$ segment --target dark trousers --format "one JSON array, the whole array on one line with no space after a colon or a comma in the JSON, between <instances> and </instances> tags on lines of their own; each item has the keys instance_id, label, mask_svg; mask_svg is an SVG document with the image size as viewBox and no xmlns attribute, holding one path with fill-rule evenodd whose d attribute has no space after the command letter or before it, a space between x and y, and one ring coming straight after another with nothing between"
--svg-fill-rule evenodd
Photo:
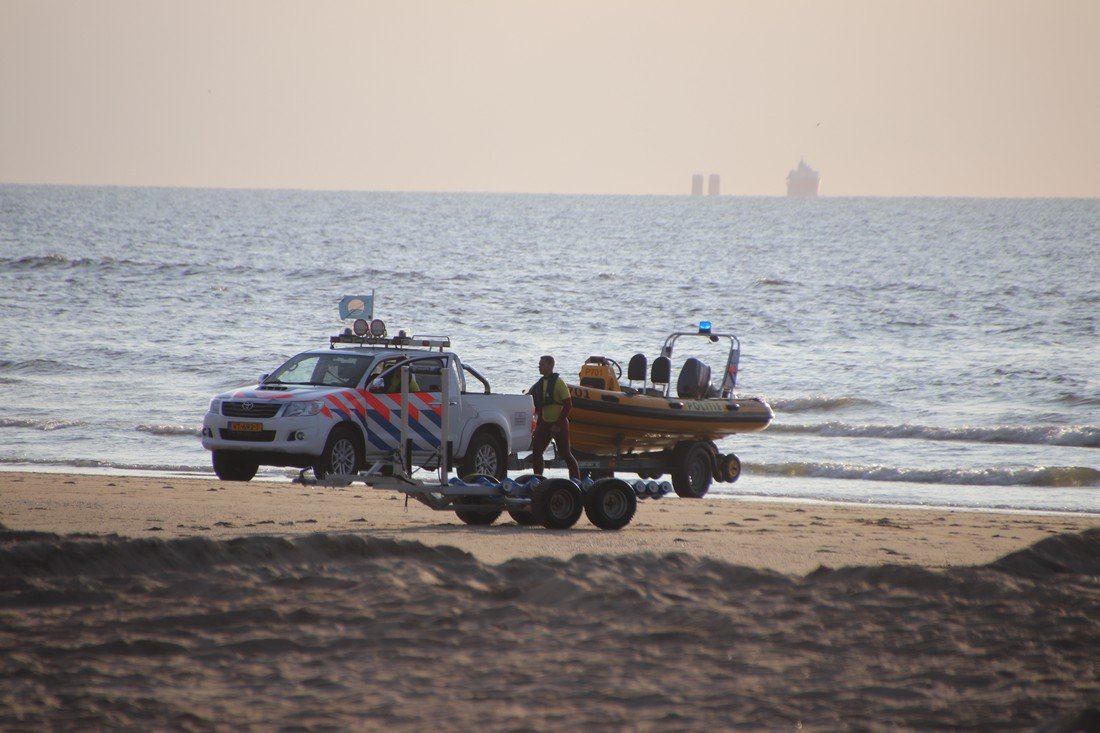
<instances>
[{"instance_id":1,"label":"dark trousers","mask_svg":"<svg viewBox=\"0 0 1100 733\"><path fill-rule=\"evenodd\" d=\"M569 438L569 425L567 419L561 421L557 435L553 435L551 429L554 424L545 422L540 418L537 422L532 438L532 454L531 459L533 471L537 474L543 474L544 466L543 453L551 441L555 441L557 456L565 460L571 478L580 478L579 466L570 449Z\"/></svg>"}]
</instances>

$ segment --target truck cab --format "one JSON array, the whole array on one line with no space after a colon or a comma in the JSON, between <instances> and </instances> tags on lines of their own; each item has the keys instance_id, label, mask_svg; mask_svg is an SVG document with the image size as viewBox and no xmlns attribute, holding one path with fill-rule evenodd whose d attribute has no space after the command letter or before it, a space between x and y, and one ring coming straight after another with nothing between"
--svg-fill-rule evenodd
<instances>
[{"instance_id":1,"label":"truck cab","mask_svg":"<svg viewBox=\"0 0 1100 733\"><path fill-rule=\"evenodd\" d=\"M401 461L405 466L431 469L456 465L460 476L482 474L504 478L508 456L529 449L534 409L529 396L493 394L487 379L449 350L450 338L408 336L403 332L388 338L380 321L362 325L357 318L355 327L330 338L329 347L305 351L292 357L253 386L214 396L203 421L202 445L211 452L214 471L223 480L249 481L261 465L312 468L318 477L355 474L380 461Z\"/></svg>"}]
</instances>

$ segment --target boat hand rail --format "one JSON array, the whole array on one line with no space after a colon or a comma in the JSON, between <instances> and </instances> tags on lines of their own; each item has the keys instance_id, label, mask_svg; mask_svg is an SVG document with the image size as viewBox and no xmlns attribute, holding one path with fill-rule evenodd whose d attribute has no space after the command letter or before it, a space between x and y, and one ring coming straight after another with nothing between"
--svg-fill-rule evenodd
<instances>
[{"instance_id":1,"label":"boat hand rail","mask_svg":"<svg viewBox=\"0 0 1100 733\"><path fill-rule=\"evenodd\" d=\"M661 355L671 359L676 341L681 337L686 336L704 337L716 344L720 339L729 339L730 347L721 385L720 392L723 398L731 398L735 387L741 348L740 340L736 335L729 333L718 333L702 329L698 331L684 332L673 332L666 339L661 351Z\"/></svg>"}]
</instances>

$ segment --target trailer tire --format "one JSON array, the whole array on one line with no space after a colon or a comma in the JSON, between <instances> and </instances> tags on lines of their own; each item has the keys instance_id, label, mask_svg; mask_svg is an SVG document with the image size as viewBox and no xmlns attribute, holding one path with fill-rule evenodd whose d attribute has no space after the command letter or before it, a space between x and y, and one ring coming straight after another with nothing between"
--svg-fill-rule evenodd
<instances>
[{"instance_id":1,"label":"trailer tire","mask_svg":"<svg viewBox=\"0 0 1100 733\"><path fill-rule=\"evenodd\" d=\"M625 481L611 478L595 482L588 490L584 503L586 516L593 524L602 530L618 530L630 523L634 516L637 506L637 496L632 486Z\"/></svg>"},{"instance_id":2,"label":"trailer tire","mask_svg":"<svg viewBox=\"0 0 1100 733\"><path fill-rule=\"evenodd\" d=\"M517 524L523 526L531 526L539 524L531 510L530 505L508 509L507 512L512 519ZM534 478L537 478L539 484L546 479L542 476L537 474L524 474L515 479L516 482L525 484Z\"/></svg>"},{"instance_id":3,"label":"trailer tire","mask_svg":"<svg viewBox=\"0 0 1100 733\"><path fill-rule=\"evenodd\" d=\"M258 471L258 462L249 459L243 454L231 451L216 450L212 451L212 466L218 478L224 481L250 481Z\"/></svg>"},{"instance_id":4,"label":"trailer tire","mask_svg":"<svg viewBox=\"0 0 1100 733\"><path fill-rule=\"evenodd\" d=\"M467 525L484 526L491 525L502 514L502 510L497 509L481 510L472 510L456 509L455 512L457 517ZM462 503L475 505L492 503L488 496L469 496ZM469 484L477 483L479 479L486 478L492 479L496 483L495 479L491 476L476 473L463 476L462 481Z\"/></svg>"},{"instance_id":5,"label":"trailer tire","mask_svg":"<svg viewBox=\"0 0 1100 733\"><path fill-rule=\"evenodd\" d=\"M540 525L549 529L568 529L575 524L584 510L584 502L579 488L569 479L550 479L534 488L531 504L531 511Z\"/></svg>"},{"instance_id":6,"label":"trailer tire","mask_svg":"<svg viewBox=\"0 0 1100 733\"><path fill-rule=\"evenodd\" d=\"M346 425L341 425L334 428L330 434L322 454L314 464L314 472L318 479L323 479L330 476L351 475L357 474L363 468L363 452L358 440L352 428Z\"/></svg>"},{"instance_id":7,"label":"trailer tire","mask_svg":"<svg viewBox=\"0 0 1100 733\"><path fill-rule=\"evenodd\" d=\"M504 448L498 439L489 431L483 429L476 432L472 437L463 458L458 464L459 474L464 476L473 474L488 475L499 481L507 476L507 456Z\"/></svg>"},{"instance_id":8,"label":"trailer tire","mask_svg":"<svg viewBox=\"0 0 1100 733\"><path fill-rule=\"evenodd\" d=\"M728 483L733 483L737 481L741 473L741 464L740 459L733 453L718 457L718 461L721 471L721 481Z\"/></svg>"},{"instance_id":9,"label":"trailer tire","mask_svg":"<svg viewBox=\"0 0 1100 733\"><path fill-rule=\"evenodd\" d=\"M713 467L714 461L713 452L706 442L683 443L674 454L672 473L673 488L679 497L686 498L701 498L705 496L713 478Z\"/></svg>"}]
</instances>

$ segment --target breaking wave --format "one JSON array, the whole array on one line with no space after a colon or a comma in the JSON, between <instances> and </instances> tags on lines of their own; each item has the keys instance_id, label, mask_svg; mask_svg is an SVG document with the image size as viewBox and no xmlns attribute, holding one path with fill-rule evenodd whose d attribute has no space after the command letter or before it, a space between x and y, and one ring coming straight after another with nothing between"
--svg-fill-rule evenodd
<instances>
[{"instance_id":1,"label":"breaking wave","mask_svg":"<svg viewBox=\"0 0 1100 733\"><path fill-rule=\"evenodd\" d=\"M747 467L751 472L770 476L839 479L937 484L988 486L1022 486L1067 488L1100 486L1100 470L1075 466L1057 467L992 468L972 469L947 468L927 469L837 463L789 462L772 464L752 464Z\"/></svg>"},{"instance_id":2,"label":"breaking wave","mask_svg":"<svg viewBox=\"0 0 1100 733\"><path fill-rule=\"evenodd\" d=\"M810 397L784 398L769 400L769 403L776 412L787 412L834 411L854 407L873 405L873 401L861 398L842 396L838 397L826 396L808 396Z\"/></svg>"},{"instance_id":3,"label":"breaking wave","mask_svg":"<svg viewBox=\"0 0 1100 733\"><path fill-rule=\"evenodd\" d=\"M201 428L196 426L176 425L169 425L163 424L159 425L139 424L136 428L137 431L155 435L168 436L197 436L201 434Z\"/></svg>"},{"instance_id":4,"label":"breaking wave","mask_svg":"<svg viewBox=\"0 0 1100 733\"><path fill-rule=\"evenodd\" d=\"M150 463L146 464L82 458L58 460L0 456L0 465L15 465L68 467L90 469L117 469L127 471L211 474L213 469L209 466L195 466L176 464L162 464Z\"/></svg>"},{"instance_id":5,"label":"breaking wave","mask_svg":"<svg viewBox=\"0 0 1100 733\"><path fill-rule=\"evenodd\" d=\"M74 427L86 424L84 421L64 420L49 418L26 419L18 418L0 418L0 428L27 428L44 431L50 431Z\"/></svg>"},{"instance_id":6,"label":"breaking wave","mask_svg":"<svg viewBox=\"0 0 1100 733\"><path fill-rule=\"evenodd\" d=\"M837 422L818 424L791 424L775 423L769 427L769 432L778 433L812 435L827 437L895 439L915 439L937 441L957 441L1008 444L1047 445L1070 447L1100 448L1100 427L1088 425L1062 426L1024 426L969 426L949 428L915 425L860 425Z\"/></svg>"}]
</instances>

